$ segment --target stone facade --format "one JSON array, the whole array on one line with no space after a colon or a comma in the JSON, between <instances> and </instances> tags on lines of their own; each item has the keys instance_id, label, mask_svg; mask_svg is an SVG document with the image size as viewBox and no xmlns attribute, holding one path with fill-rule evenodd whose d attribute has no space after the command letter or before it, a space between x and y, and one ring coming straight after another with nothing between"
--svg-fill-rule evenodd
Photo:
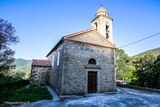
<instances>
[{"instance_id":1,"label":"stone facade","mask_svg":"<svg viewBox=\"0 0 160 107\"><path fill-rule=\"evenodd\" d=\"M30 86L43 86L47 84L48 84L49 76L50 67L32 67L31 72L30 82Z\"/></svg>"},{"instance_id":2,"label":"stone facade","mask_svg":"<svg viewBox=\"0 0 160 107\"><path fill-rule=\"evenodd\" d=\"M64 80L62 84L62 94L84 94L88 93L87 90L87 85L88 73L89 71L93 71L97 72L98 76L97 92L102 92L113 91L116 89L115 78L114 59L114 49L99 47L100 46L95 46L82 43L66 41L64 43L64 54L63 59L65 59L63 63L63 80ZM96 64L100 66L96 68L92 67L87 68L88 62L90 58L94 58L97 62L98 63Z\"/></svg>"},{"instance_id":3,"label":"stone facade","mask_svg":"<svg viewBox=\"0 0 160 107\"><path fill-rule=\"evenodd\" d=\"M53 55L55 55L54 62L52 66L52 70L50 73L50 85L55 89L56 89L59 94L84 94L88 93L87 90L87 79L88 73L89 71L93 71L97 72L98 75L97 92L103 92L114 91L116 90L115 77L114 55L114 49L88 44L83 43L75 41L65 40L61 45L59 49L49 56L48 57L52 62L53 60ZM94 58L97 62L97 66L89 66L88 62L90 58ZM57 66L55 63L57 62L57 52L60 51L60 65Z\"/></svg>"}]
</instances>

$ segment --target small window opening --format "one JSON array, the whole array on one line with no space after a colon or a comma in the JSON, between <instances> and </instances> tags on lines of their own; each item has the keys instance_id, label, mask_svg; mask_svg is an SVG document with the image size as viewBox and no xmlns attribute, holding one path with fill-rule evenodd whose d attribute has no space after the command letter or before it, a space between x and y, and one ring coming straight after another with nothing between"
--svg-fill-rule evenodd
<instances>
[{"instance_id":1,"label":"small window opening","mask_svg":"<svg viewBox=\"0 0 160 107\"><path fill-rule=\"evenodd\" d=\"M96 21L95 25L96 31L97 29L97 23Z\"/></svg>"},{"instance_id":2,"label":"small window opening","mask_svg":"<svg viewBox=\"0 0 160 107\"><path fill-rule=\"evenodd\" d=\"M95 59L91 58L88 62L88 64L92 64L96 65L97 64Z\"/></svg>"},{"instance_id":3,"label":"small window opening","mask_svg":"<svg viewBox=\"0 0 160 107\"><path fill-rule=\"evenodd\" d=\"M109 26L107 24L106 27L106 38L109 38L109 31L108 30Z\"/></svg>"}]
</instances>

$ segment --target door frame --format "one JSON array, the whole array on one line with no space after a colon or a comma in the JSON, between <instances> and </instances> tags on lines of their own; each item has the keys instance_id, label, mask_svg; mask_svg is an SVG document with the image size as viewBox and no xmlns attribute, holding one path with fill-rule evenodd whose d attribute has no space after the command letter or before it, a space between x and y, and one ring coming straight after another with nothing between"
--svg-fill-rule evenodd
<instances>
[{"instance_id":1,"label":"door frame","mask_svg":"<svg viewBox=\"0 0 160 107\"><path fill-rule=\"evenodd\" d=\"M88 72L97 72L97 94L99 91L99 70L97 69L87 69L86 72L86 94L88 94Z\"/></svg>"}]
</instances>

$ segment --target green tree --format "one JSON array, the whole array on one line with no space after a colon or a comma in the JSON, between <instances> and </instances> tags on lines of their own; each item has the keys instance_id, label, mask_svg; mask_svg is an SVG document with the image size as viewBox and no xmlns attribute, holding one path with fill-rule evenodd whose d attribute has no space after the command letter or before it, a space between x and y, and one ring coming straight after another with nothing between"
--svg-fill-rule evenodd
<instances>
[{"instance_id":1,"label":"green tree","mask_svg":"<svg viewBox=\"0 0 160 107\"><path fill-rule=\"evenodd\" d=\"M134 65L133 67L131 61L132 58L127 55L124 51L125 50L119 49L117 48L115 51L116 65L116 73L117 77L115 77L119 80L123 80L121 79L128 81L126 82L130 82L134 79L136 78L133 76L133 72L135 71Z\"/></svg>"},{"instance_id":2,"label":"green tree","mask_svg":"<svg viewBox=\"0 0 160 107\"><path fill-rule=\"evenodd\" d=\"M152 76L151 74L152 77L151 81L153 89L154 88L160 88L160 54L155 61L154 61L152 69Z\"/></svg>"},{"instance_id":3,"label":"green tree","mask_svg":"<svg viewBox=\"0 0 160 107\"><path fill-rule=\"evenodd\" d=\"M148 53L142 56L137 56L133 58L133 61L132 61L136 69L135 75L137 76L137 84L141 86L147 86L151 87L152 85L152 81L151 79L153 74L152 70L153 62L155 61L156 57L154 53L152 52L148 52Z\"/></svg>"},{"instance_id":4,"label":"green tree","mask_svg":"<svg viewBox=\"0 0 160 107\"><path fill-rule=\"evenodd\" d=\"M4 20L0 18L0 74L2 74L2 72L10 69L13 68L14 57L13 56L15 52L10 48L11 45L18 42L18 39L16 35L15 37L15 30L9 22Z\"/></svg>"}]
</instances>

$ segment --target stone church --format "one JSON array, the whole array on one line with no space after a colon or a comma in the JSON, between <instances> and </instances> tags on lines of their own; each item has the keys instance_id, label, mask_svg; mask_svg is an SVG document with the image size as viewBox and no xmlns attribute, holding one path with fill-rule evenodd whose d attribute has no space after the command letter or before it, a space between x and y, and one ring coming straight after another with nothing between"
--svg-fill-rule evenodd
<instances>
[{"instance_id":1,"label":"stone church","mask_svg":"<svg viewBox=\"0 0 160 107\"><path fill-rule=\"evenodd\" d=\"M116 91L116 81L115 83L116 78L115 67L114 56L115 46L113 43L112 27L112 23L113 19L109 15L105 8L100 7L96 13L95 18L91 22L91 28L71 34L64 36L51 50L46 56L48 60L32 60L32 69L30 81L30 85L39 86L49 84L58 94L63 95L77 94L96 93L101 93L111 91Z\"/></svg>"}]
</instances>

